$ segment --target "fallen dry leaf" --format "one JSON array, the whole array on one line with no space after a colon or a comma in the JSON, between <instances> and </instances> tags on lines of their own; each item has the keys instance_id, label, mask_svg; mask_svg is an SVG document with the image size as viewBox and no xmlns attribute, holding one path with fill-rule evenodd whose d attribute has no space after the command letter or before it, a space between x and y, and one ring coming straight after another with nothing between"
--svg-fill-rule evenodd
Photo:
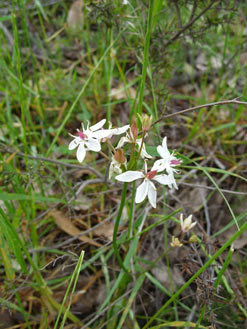
<instances>
[{"instance_id":1,"label":"fallen dry leaf","mask_svg":"<svg viewBox=\"0 0 247 329\"><path fill-rule=\"evenodd\" d=\"M71 6L68 13L67 20L68 27L73 30L79 30L83 28L84 17L83 8L83 0L76 0Z\"/></svg>"},{"instance_id":2,"label":"fallen dry leaf","mask_svg":"<svg viewBox=\"0 0 247 329\"><path fill-rule=\"evenodd\" d=\"M152 269L151 268L151 272L158 281L160 281L170 292L171 288L171 277L174 284L175 283L178 287L182 286L185 282L182 275L180 269L179 271L178 267L174 266L171 268L171 275L167 274L169 273L168 270L167 266L163 264L159 265L159 266Z\"/></svg>"},{"instance_id":3,"label":"fallen dry leaf","mask_svg":"<svg viewBox=\"0 0 247 329\"><path fill-rule=\"evenodd\" d=\"M113 237L114 225L114 223L105 223L97 228L93 231L93 234L99 236L103 236L107 238L108 240L112 241Z\"/></svg>"},{"instance_id":4,"label":"fallen dry leaf","mask_svg":"<svg viewBox=\"0 0 247 329\"><path fill-rule=\"evenodd\" d=\"M56 210L53 210L48 213L54 218L56 224L60 229L68 234L73 237L78 235L82 233L71 221L71 220L64 215L65 214L60 211ZM98 247L102 247L103 246L99 243L91 239L86 236L81 236L77 239L84 242Z\"/></svg>"}]
</instances>

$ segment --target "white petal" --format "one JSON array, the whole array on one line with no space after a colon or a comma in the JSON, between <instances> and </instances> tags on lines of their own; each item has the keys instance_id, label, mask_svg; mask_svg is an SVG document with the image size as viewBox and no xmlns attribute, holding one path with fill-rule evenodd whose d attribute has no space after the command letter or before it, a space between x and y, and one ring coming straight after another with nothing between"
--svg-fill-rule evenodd
<instances>
[{"instance_id":1,"label":"white petal","mask_svg":"<svg viewBox=\"0 0 247 329\"><path fill-rule=\"evenodd\" d=\"M116 148L122 148L125 143L129 142L129 139L126 137L121 137L118 144Z\"/></svg>"},{"instance_id":2,"label":"white petal","mask_svg":"<svg viewBox=\"0 0 247 329\"><path fill-rule=\"evenodd\" d=\"M129 128L129 125L125 125L125 126L119 128L111 129L112 130L112 134L115 135L119 135L126 132Z\"/></svg>"},{"instance_id":3,"label":"white petal","mask_svg":"<svg viewBox=\"0 0 247 329\"><path fill-rule=\"evenodd\" d=\"M169 185L173 184L174 179L175 180L172 174L170 175L162 174L164 175L159 175L154 177L153 180L157 181L158 182L163 185Z\"/></svg>"},{"instance_id":4,"label":"white petal","mask_svg":"<svg viewBox=\"0 0 247 329\"><path fill-rule=\"evenodd\" d=\"M148 192L149 185L147 180L145 178L143 182L137 189L136 192L135 202L138 203L142 202L146 197Z\"/></svg>"},{"instance_id":5,"label":"white petal","mask_svg":"<svg viewBox=\"0 0 247 329\"><path fill-rule=\"evenodd\" d=\"M144 176L144 174L138 171L126 171L126 172L115 177L118 181L126 182L130 182L140 178L143 178Z\"/></svg>"},{"instance_id":6,"label":"white petal","mask_svg":"<svg viewBox=\"0 0 247 329\"><path fill-rule=\"evenodd\" d=\"M147 163L148 162L144 161L144 165L145 175L147 172Z\"/></svg>"},{"instance_id":7,"label":"white petal","mask_svg":"<svg viewBox=\"0 0 247 329\"><path fill-rule=\"evenodd\" d=\"M101 128L102 128L106 121L106 119L102 119L101 121L90 127L91 132L92 131L95 131Z\"/></svg>"},{"instance_id":8,"label":"white petal","mask_svg":"<svg viewBox=\"0 0 247 329\"><path fill-rule=\"evenodd\" d=\"M99 130L95 132L93 132L91 136L98 139L102 139L107 137L111 135L112 133L113 132L109 129L101 129L103 130Z\"/></svg>"},{"instance_id":9,"label":"white petal","mask_svg":"<svg viewBox=\"0 0 247 329\"><path fill-rule=\"evenodd\" d=\"M151 170L152 171L157 170L155 171L159 172L163 171L166 167L166 160L162 159L160 159L156 161L155 162Z\"/></svg>"},{"instance_id":10,"label":"white petal","mask_svg":"<svg viewBox=\"0 0 247 329\"><path fill-rule=\"evenodd\" d=\"M143 143L141 152L141 156L143 159L148 158L148 159L152 159L152 156L147 153L146 150L145 143ZM142 139L137 139L136 142L138 146L138 149L139 151L142 143Z\"/></svg>"},{"instance_id":11,"label":"white petal","mask_svg":"<svg viewBox=\"0 0 247 329\"><path fill-rule=\"evenodd\" d=\"M99 152L101 150L101 146L98 140L96 139L94 139L90 138L89 140L85 142L86 145L88 149L92 151Z\"/></svg>"},{"instance_id":12,"label":"white petal","mask_svg":"<svg viewBox=\"0 0 247 329\"><path fill-rule=\"evenodd\" d=\"M79 141L77 137L69 143L68 149L71 150L75 149L79 144L80 143L80 139Z\"/></svg>"},{"instance_id":13,"label":"white petal","mask_svg":"<svg viewBox=\"0 0 247 329\"><path fill-rule=\"evenodd\" d=\"M84 148L84 143L81 143L78 148L77 150L77 154L76 155L79 162L82 163L85 157L86 153L85 146Z\"/></svg>"},{"instance_id":14,"label":"white petal","mask_svg":"<svg viewBox=\"0 0 247 329\"><path fill-rule=\"evenodd\" d=\"M163 159L166 159L170 157L170 153L167 147L167 137L164 137L162 144L162 146L160 145L157 147L157 151Z\"/></svg>"},{"instance_id":15,"label":"white petal","mask_svg":"<svg viewBox=\"0 0 247 329\"><path fill-rule=\"evenodd\" d=\"M143 144L141 153L141 157L144 158L152 159L153 157L149 154L146 152L146 148L144 142Z\"/></svg>"},{"instance_id":16,"label":"white petal","mask_svg":"<svg viewBox=\"0 0 247 329\"><path fill-rule=\"evenodd\" d=\"M156 202L157 194L156 189L154 185L151 181L148 181L149 185L148 192L148 197L149 201L153 208L156 208Z\"/></svg>"},{"instance_id":17,"label":"white petal","mask_svg":"<svg viewBox=\"0 0 247 329\"><path fill-rule=\"evenodd\" d=\"M186 227L191 225L192 221L192 215L191 215L187 217L184 222L184 226Z\"/></svg>"}]
</instances>

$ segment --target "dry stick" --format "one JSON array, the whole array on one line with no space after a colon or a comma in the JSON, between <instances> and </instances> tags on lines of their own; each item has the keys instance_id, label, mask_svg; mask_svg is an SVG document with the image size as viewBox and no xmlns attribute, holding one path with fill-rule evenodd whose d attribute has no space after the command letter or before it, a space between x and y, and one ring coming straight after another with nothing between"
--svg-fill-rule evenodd
<instances>
[{"instance_id":1,"label":"dry stick","mask_svg":"<svg viewBox=\"0 0 247 329\"><path fill-rule=\"evenodd\" d=\"M206 189L215 191L218 190L214 187L212 187L204 185L197 184L193 184L181 182L178 184L188 186L190 187ZM221 189L222 192L227 193L238 195L247 195L247 192L234 191L225 189Z\"/></svg>"},{"instance_id":2,"label":"dry stick","mask_svg":"<svg viewBox=\"0 0 247 329\"><path fill-rule=\"evenodd\" d=\"M197 106L190 108L166 115L163 116L152 124L152 126L156 125L156 124L165 119L175 116L190 112L194 110L196 110L207 107L211 107L221 105L234 104L243 105L247 105L247 102L238 101L237 98L240 98L238 97L232 100L221 101Z\"/></svg>"},{"instance_id":3,"label":"dry stick","mask_svg":"<svg viewBox=\"0 0 247 329\"><path fill-rule=\"evenodd\" d=\"M38 156L27 155L27 158L38 161L42 162L47 162L72 168L79 169L81 170L86 169L93 172L94 173L100 178L103 179L104 177L101 173L92 167L87 165L79 165L68 163L58 160L54 160L49 158ZM16 152L15 150L6 148L4 144L3 148L0 148L0 151L3 153L16 153L17 156L24 157L25 155L24 153L20 152Z\"/></svg>"},{"instance_id":4,"label":"dry stick","mask_svg":"<svg viewBox=\"0 0 247 329\"><path fill-rule=\"evenodd\" d=\"M212 7L214 3L215 3L220 0L213 0L207 7L198 14L195 18L190 21L180 30L169 40L165 43L165 47L166 47L176 40L177 38L189 28L207 11Z\"/></svg>"},{"instance_id":5,"label":"dry stick","mask_svg":"<svg viewBox=\"0 0 247 329\"><path fill-rule=\"evenodd\" d=\"M176 11L178 22L178 26L181 30L183 27L181 16L180 9L178 4L178 0L174 0L174 3Z\"/></svg>"},{"instance_id":6,"label":"dry stick","mask_svg":"<svg viewBox=\"0 0 247 329\"><path fill-rule=\"evenodd\" d=\"M189 22L193 20L197 7L197 0L194 0L193 7L191 11L190 18L189 17Z\"/></svg>"}]
</instances>

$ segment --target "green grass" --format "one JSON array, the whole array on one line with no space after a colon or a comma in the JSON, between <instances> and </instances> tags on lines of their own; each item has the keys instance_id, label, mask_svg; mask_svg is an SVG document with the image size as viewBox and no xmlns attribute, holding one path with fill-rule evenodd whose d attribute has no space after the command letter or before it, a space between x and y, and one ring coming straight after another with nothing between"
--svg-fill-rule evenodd
<instances>
[{"instance_id":1,"label":"green grass","mask_svg":"<svg viewBox=\"0 0 247 329\"><path fill-rule=\"evenodd\" d=\"M136 184L118 184L104 180L108 161L94 152L88 152L82 166L76 161L75 153L67 150L71 137L82 122L89 120L91 125L105 118L116 126L122 126L136 119L141 130L141 123L137 114L147 113L157 120L162 116L195 106L240 97L242 101L247 101L245 16L247 9L245 2L239 2L235 8L234 1L218 1L174 42L170 41L179 29L179 17L184 27L190 19L194 2L171 2L158 0L142 1L130 0L126 6L120 1L84 1L84 26L77 31L70 31L65 24L71 1L13 1L0 4L0 183L0 309L0 328L8 328L7 316L10 324L30 328L65 328L70 325L80 328L208 328L213 325L222 328L244 328L247 316L246 301L246 244L237 245L246 238L246 134L247 106L234 104L202 109L161 121L150 130L146 139L147 151L157 158L156 148L167 135L169 149L176 149L183 162L178 177L179 190L171 192L168 188L159 188L157 208L152 210L147 201L135 205ZM188 235L183 246L175 250L170 247L172 235L179 236L179 213L187 217L191 212L198 223L194 230L198 242L190 243ZM194 18L211 2L205 1L195 7ZM72 223L80 233L88 230L86 235L78 237L71 227ZM110 96L113 88L119 90L120 98ZM75 201L76 191L85 183L84 189ZM132 157L133 168L141 169ZM215 68L214 64L218 59L222 65ZM111 156L111 152L104 148L106 155ZM200 64L205 66L205 71L200 70ZM131 148L125 146L127 155Z\"/></svg>"}]
</instances>

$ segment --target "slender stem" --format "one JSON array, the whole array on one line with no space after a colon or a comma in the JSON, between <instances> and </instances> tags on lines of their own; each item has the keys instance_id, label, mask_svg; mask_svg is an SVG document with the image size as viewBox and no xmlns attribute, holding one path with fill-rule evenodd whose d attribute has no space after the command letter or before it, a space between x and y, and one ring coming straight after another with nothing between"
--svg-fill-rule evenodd
<instances>
[{"instance_id":1,"label":"slender stem","mask_svg":"<svg viewBox=\"0 0 247 329\"><path fill-rule=\"evenodd\" d=\"M117 239L117 235L120 221L123 209L125 204L127 191L128 185L128 183L124 183L122 193L121 200L117 216L115 223L113 234L113 246L114 252L118 260L120 267L126 272L128 272L124 265L118 249Z\"/></svg>"},{"instance_id":2,"label":"slender stem","mask_svg":"<svg viewBox=\"0 0 247 329\"><path fill-rule=\"evenodd\" d=\"M140 91L139 98L137 106L137 113L141 114L142 112L142 106L144 95L144 91L146 76L148 64L149 61L148 56L150 41L151 31L152 27L153 5L153 0L150 0L149 3L148 19L146 32L145 37L144 52L144 56L142 70L142 77L140 87Z\"/></svg>"},{"instance_id":3,"label":"slender stem","mask_svg":"<svg viewBox=\"0 0 247 329\"><path fill-rule=\"evenodd\" d=\"M103 157L109 161L111 161L111 160L104 152L100 151L99 152Z\"/></svg>"},{"instance_id":4,"label":"slender stem","mask_svg":"<svg viewBox=\"0 0 247 329\"><path fill-rule=\"evenodd\" d=\"M133 164L134 165L130 165L130 168L128 169L131 169L136 165L138 160L140 157L141 152L143 147L145 135L146 133L145 129L143 132L142 140L141 143L140 148L137 155L134 159L135 160ZM131 162L129 163L131 164Z\"/></svg>"},{"instance_id":5,"label":"slender stem","mask_svg":"<svg viewBox=\"0 0 247 329\"><path fill-rule=\"evenodd\" d=\"M134 210L135 194L136 185L136 181L133 181L132 186L132 192L131 203L129 219L128 232L128 239L131 239L132 235L131 233L134 233L132 232L133 224L133 219L134 215L133 217Z\"/></svg>"}]
</instances>

